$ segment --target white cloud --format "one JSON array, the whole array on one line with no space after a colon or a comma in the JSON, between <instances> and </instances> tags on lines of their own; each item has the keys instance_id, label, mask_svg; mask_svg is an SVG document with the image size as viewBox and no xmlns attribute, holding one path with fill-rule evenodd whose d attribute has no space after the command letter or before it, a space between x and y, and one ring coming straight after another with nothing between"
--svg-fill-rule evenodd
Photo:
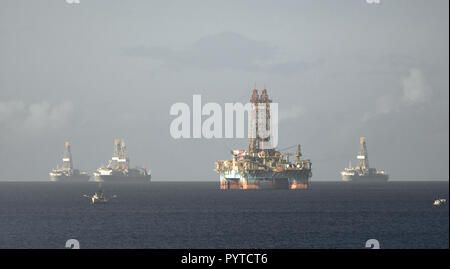
<instances>
[{"instance_id":1,"label":"white cloud","mask_svg":"<svg viewBox=\"0 0 450 269\"><path fill-rule=\"evenodd\" d=\"M401 79L402 93L395 96L392 94L387 94L380 97L376 99L375 104L375 109L372 111L365 112L362 117L362 121L365 122L376 116L390 113L394 111L397 111L403 107L408 106L424 103L428 101L432 92L431 88L423 74L420 70L415 68L410 68L408 76Z\"/></svg>"},{"instance_id":2,"label":"white cloud","mask_svg":"<svg viewBox=\"0 0 450 269\"><path fill-rule=\"evenodd\" d=\"M23 102L19 101L10 101L6 102L0 102L0 124L2 124L6 123L17 116L19 114L23 113L25 108L25 106Z\"/></svg>"},{"instance_id":3,"label":"white cloud","mask_svg":"<svg viewBox=\"0 0 450 269\"><path fill-rule=\"evenodd\" d=\"M362 121L365 122L378 115L381 115L390 113L394 110L396 109L396 100L394 96L388 94L380 97L376 99L375 104L375 109L374 111L366 112L363 114Z\"/></svg>"},{"instance_id":4,"label":"white cloud","mask_svg":"<svg viewBox=\"0 0 450 269\"><path fill-rule=\"evenodd\" d=\"M408 76L402 79L403 92L402 103L409 105L426 102L428 100L431 93L431 88L421 71L415 68L411 68Z\"/></svg>"}]
</instances>

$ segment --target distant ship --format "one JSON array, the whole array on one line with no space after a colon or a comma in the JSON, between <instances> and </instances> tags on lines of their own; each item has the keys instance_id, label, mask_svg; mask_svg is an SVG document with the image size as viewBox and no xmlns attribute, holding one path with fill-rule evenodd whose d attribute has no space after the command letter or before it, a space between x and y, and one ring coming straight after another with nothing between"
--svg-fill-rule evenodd
<instances>
[{"instance_id":1,"label":"distant ship","mask_svg":"<svg viewBox=\"0 0 450 269\"><path fill-rule=\"evenodd\" d=\"M129 159L125 152L125 144L123 139L121 143L118 139L114 139L114 152L112 158L109 162L107 166L103 166L98 169L93 173L94 181L101 182L150 182L151 178L151 173L145 168L138 167L132 168L129 164Z\"/></svg>"},{"instance_id":2,"label":"distant ship","mask_svg":"<svg viewBox=\"0 0 450 269\"><path fill-rule=\"evenodd\" d=\"M63 158L63 163L62 168L58 168L54 169L49 173L50 179L52 181L78 182L86 182L89 180L90 176L88 173L79 171L78 169L73 169L72 157L70 147L70 143L66 141L65 146L65 150Z\"/></svg>"},{"instance_id":3,"label":"distant ship","mask_svg":"<svg viewBox=\"0 0 450 269\"><path fill-rule=\"evenodd\" d=\"M310 159L302 159L301 146L297 144L297 151L293 153L282 152L273 148L272 141L273 136L271 126L270 104L272 101L269 97L265 88L260 95L255 88L250 100L251 106L250 117L251 130L253 134L250 139L249 150L231 150L232 160L215 161L215 170L219 175L220 189L263 189L267 188L278 189L308 189L309 185L309 180L312 176L312 171ZM289 156L295 156L295 163L289 160ZM263 129L270 135L264 139Z\"/></svg>"},{"instance_id":4,"label":"distant ship","mask_svg":"<svg viewBox=\"0 0 450 269\"><path fill-rule=\"evenodd\" d=\"M341 173L343 181L352 182L386 182L389 178L388 174L386 174L384 170L378 170L374 168L369 168L368 154L365 139L366 138L360 137L361 151L357 157L359 161L359 166L355 167L349 167L344 169Z\"/></svg>"}]
</instances>

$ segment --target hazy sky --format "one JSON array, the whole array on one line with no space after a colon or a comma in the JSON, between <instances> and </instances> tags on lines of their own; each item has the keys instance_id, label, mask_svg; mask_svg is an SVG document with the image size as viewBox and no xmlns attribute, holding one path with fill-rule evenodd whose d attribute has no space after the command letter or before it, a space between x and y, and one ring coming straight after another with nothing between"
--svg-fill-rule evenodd
<instances>
[{"instance_id":1,"label":"hazy sky","mask_svg":"<svg viewBox=\"0 0 450 269\"><path fill-rule=\"evenodd\" d=\"M192 94L201 94L204 102L247 102L255 83L258 88L266 86L272 99L279 104L282 121L279 128L279 148L301 143L304 156L313 162L313 180L340 180L339 172L352 160L355 164L360 136L366 136L371 166L387 170L392 179L449 179L449 2L445 0L381 0L381 4L368 4L365 0L253 1L146 1L80 0L80 4L67 4L65 0L32 1L18 0L0 0L0 180L47 180L49 170L60 164L65 140L71 141L75 167L91 172L111 158L114 138L125 138L132 165L145 165L152 170L154 180L219 180L214 170L215 160L230 158L230 149L247 148L247 139L172 139L168 128L175 117L169 115L170 106L178 101L192 105Z\"/></svg>"}]
</instances>

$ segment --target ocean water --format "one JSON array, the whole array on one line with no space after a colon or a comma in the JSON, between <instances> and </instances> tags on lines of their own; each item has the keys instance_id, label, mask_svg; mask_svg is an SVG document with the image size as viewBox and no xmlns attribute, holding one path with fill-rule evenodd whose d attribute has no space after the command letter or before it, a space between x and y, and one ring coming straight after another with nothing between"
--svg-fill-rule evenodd
<instances>
[{"instance_id":1,"label":"ocean water","mask_svg":"<svg viewBox=\"0 0 450 269\"><path fill-rule=\"evenodd\" d=\"M78 239L81 248L349 248L356 249L363 248L367 239L378 239L381 248L449 248L449 206L433 207L433 201L438 198L448 198L449 182L394 182L366 185L342 183L323 183L313 182L309 190L220 191L217 183L153 182L149 184L104 184L105 194L114 194L118 197L105 204L92 205L82 194L91 194L99 189L97 183L11 182L0 182L0 248L64 248L67 239Z\"/></svg>"}]
</instances>

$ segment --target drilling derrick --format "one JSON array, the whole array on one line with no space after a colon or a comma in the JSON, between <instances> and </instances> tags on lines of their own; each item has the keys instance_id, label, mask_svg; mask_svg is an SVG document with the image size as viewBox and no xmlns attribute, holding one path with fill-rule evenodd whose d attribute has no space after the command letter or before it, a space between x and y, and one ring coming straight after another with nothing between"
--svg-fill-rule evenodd
<instances>
[{"instance_id":1,"label":"drilling derrick","mask_svg":"<svg viewBox=\"0 0 450 269\"><path fill-rule=\"evenodd\" d=\"M114 149L110 164L110 166L114 169L120 168L119 167L119 161L121 153L121 147L120 140L118 139L114 139Z\"/></svg>"},{"instance_id":2,"label":"drilling derrick","mask_svg":"<svg viewBox=\"0 0 450 269\"><path fill-rule=\"evenodd\" d=\"M357 157L358 161L359 159L361 169L365 171L368 171L369 167L368 154L365 139L364 137L361 137L360 140L361 151Z\"/></svg>"},{"instance_id":3,"label":"drilling derrick","mask_svg":"<svg viewBox=\"0 0 450 269\"><path fill-rule=\"evenodd\" d=\"M249 153L252 153L257 152L257 120L256 122L257 116L257 108L259 100L258 92L257 89L254 89L252 95L250 99L251 108L250 115L250 132Z\"/></svg>"},{"instance_id":4,"label":"drilling derrick","mask_svg":"<svg viewBox=\"0 0 450 269\"><path fill-rule=\"evenodd\" d=\"M126 148L124 140L123 139L120 145L120 149L119 160L118 159L119 163L121 169L127 169L128 167L129 161L128 157L126 153Z\"/></svg>"},{"instance_id":5,"label":"drilling derrick","mask_svg":"<svg viewBox=\"0 0 450 269\"><path fill-rule=\"evenodd\" d=\"M266 89L262 90L261 95L258 95L258 90L254 89L250 101L251 106L250 117L250 134L249 153L253 154L262 151L267 151L273 148L272 141L271 122L270 107L270 103L273 101L268 98Z\"/></svg>"},{"instance_id":6,"label":"drilling derrick","mask_svg":"<svg viewBox=\"0 0 450 269\"><path fill-rule=\"evenodd\" d=\"M72 155L71 156L70 144L69 142L65 142L65 151L63 157L63 163L62 168L69 171L73 170Z\"/></svg>"},{"instance_id":7,"label":"drilling derrick","mask_svg":"<svg viewBox=\"0 0 450 269\"><path fill-rule=\"evenodd\" d=\"M231 150L232 160L216 161L216 169L220 178L220 189L260 189L268 187L274 188L295 189L307 189L309 184L309 179L312 175L311 170L311 162L306 159L301 159L300 144L296 153L282 153L273 148L273 137L271 127L271 112L270 110L272 101L269 97L266 88L262 90L260 96L257 89L254 89L250 99L250 124L249 137L250 135L248 150ZM296 156L296 162L292 164L289 160L289 156Z\"/></svg>"}]
</instances>

